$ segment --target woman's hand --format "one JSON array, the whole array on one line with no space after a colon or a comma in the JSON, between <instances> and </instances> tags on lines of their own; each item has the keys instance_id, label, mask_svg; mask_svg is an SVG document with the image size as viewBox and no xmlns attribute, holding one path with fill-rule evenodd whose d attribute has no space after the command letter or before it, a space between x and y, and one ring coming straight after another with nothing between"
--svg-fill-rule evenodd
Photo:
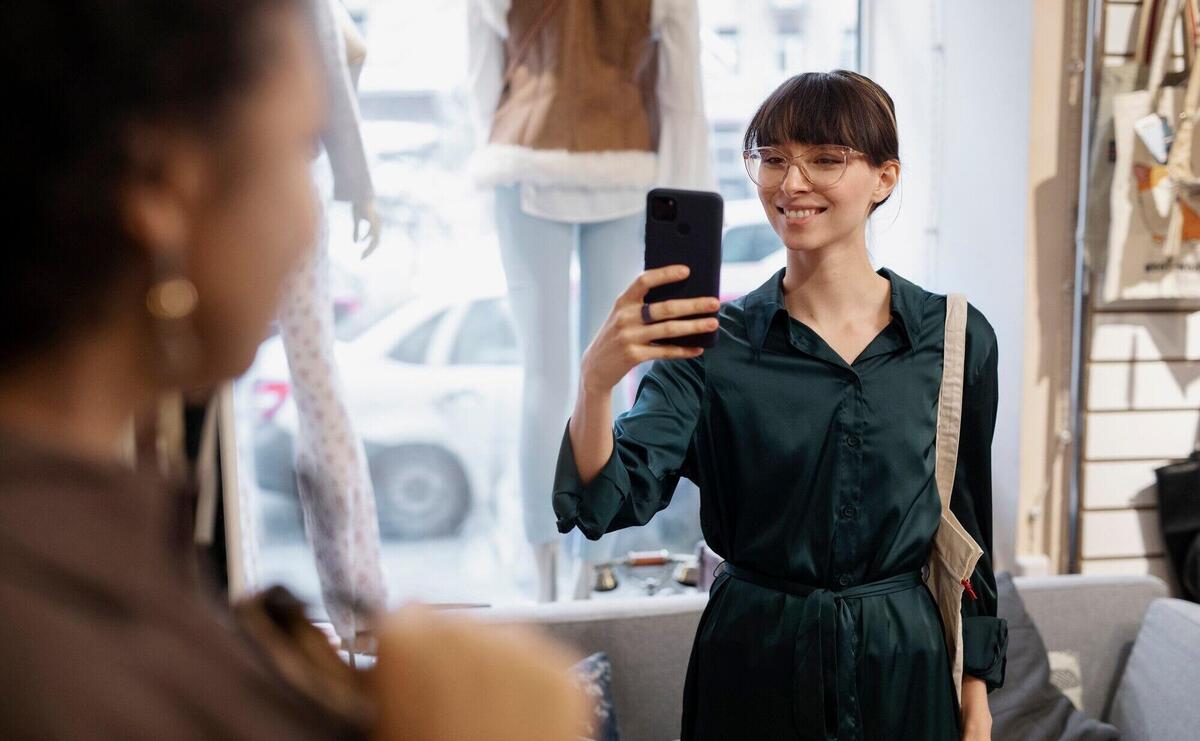
<instances>
[{"instance_id":1,"label":"woman's hand","mask_svg":"<svg viewBox=\"0 0 1200 741\"><path fill-rule=\"evenodd\" d=\"M490 739L496 741L561 741L578 738L590 711L587 699L570 680L568 671L574 659L564 648L525 628L492 625L419 607L409 606L386 618L378 628L378 662L370 674L370 685L377 709L374 741L443 741L449 739Z\"/></svg>"},{"instance_id":2,"label":"woman's hand","mask_svg":"<svg viewBox=\"0 0 1200 741\"><path fill-rule=\"evenodd\" d=\"M654 345L652 341L710 332L718 328L717 318L681 320L676 318L718 311L720 304L717 297L670 300L649 304L651 324L646 323L642 315L642 308L646 295L652 288L685 279L690 271L686 265L672 265L642 272L616 300L609 316L585 352L581 362L581 384L586 391L599 394L607 393L638 364L648 360L671 358L689 358L699 356L704 349L666 345Z\"/></svg>"},{"instance_id":3,"label":"woman's hand","mask_svg":"<svg viewBox=\"0 0 1200 741\"><path fill-rule=\"evenodd\" d=\"M962 711L963 741L991 741L992 718L988 702L987 690L985 681L974 676L964 675L962 691Z\"/></svg>"}]
</instances>

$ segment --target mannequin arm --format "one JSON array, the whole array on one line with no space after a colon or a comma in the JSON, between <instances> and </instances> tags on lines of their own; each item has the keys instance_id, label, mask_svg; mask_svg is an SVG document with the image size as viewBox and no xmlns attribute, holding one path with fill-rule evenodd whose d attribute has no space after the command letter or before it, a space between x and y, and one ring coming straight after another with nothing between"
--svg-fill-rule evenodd
<instances>
[{"instance_id":1,"label":"mannequin arm","mask_svg":"<svg viewBox=\"0 0 1200 741\"><path fill-rule=\"evenodd\" d=\"M328 109L328 120L321 137L332 169L334 185L333 196L334 200L355 203L373 200L373 189L366 150L363 141L357 95L346 56L345 35L337 16L340 0L311 0L314 18L326 73Z\"/></svg>"},{"instance_id":2,"label":"mannequin arm","mask_svg":"<svg viewBox=\"0 0 1200 741\"><path fill-rule=\"evenodd\" d=\"M369 257L376 249L380 241L381 227L381 219L377 211L374 199L354 202L352 207L353 221L353 238L356 243L360 240L360 224L366 220L366 229L361 238L367 239L368 243L362 254L362 259Z\"/></svg>"},{"instance_id":3,"label":"mannequin arm","mask_svg":"<svg viewBox=\"0 0 1200 741\"><path fill-rule=\"evenodd\" d=\"M348 65L353 72L356 68L360 68L365 62L367 54L366 42L349 12L342 3L338 1L334 8L339 28L343 36L346 55Z\"/></svg>"}]
</instances>

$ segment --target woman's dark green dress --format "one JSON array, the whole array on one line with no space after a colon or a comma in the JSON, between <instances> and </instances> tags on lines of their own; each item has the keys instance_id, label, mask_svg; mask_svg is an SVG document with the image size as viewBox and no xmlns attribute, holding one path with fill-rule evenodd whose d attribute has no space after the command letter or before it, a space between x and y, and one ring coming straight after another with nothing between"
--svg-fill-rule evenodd
<instances>
[{"instance_id":1,"label":"woman's dark green dress","mask_svg":"<svg viewBox=\"0 0 1200 741\"><path fill-rule=\"evenodd\" d=\"M640 384L635 405L615 421L614 454L593 482L581 485L569 438L564 433L552 499L562 533L578 526L588 538L645 522L667 505L681 475L699 484L703 533L709 545L734 568L720 572L696 635L685 686L682 739L858 739L939 741L960 738L958 706L937 608L920 575L939 523L940 501L935 482L935 432L942 363L946 301L885 269L878 272L891 281L891 322L849 366L814 331L788 315L783 303L782 270L754 292L721 307L719 343L696 359L656 362ZM985 551L963 599L964 669L994 688L1003 683L1007 631L996 615L996 594L991 562L991 445L997 406L997 350L994 332L981 313L969 309L961 442L951 509Z\"/></svg>"}]
</instances>

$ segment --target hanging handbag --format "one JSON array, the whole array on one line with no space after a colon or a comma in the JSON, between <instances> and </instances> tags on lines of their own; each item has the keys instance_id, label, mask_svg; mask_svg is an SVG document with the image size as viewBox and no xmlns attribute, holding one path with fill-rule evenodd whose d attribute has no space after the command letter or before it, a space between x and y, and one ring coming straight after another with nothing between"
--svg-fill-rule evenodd
<instances>
[{"instance_id":1,"label":"hanging handbag","mask_svg":"<svg viewBox=\"0 0 1200 741\"><path fill-rule=\"evenodd\" d=\"M1191 0L1168 0L1156 33L1147 88L1114 96L1113 108L1116 137L1116 161L1111 191L1108 255L1102 299L1106 302L1133 300L1171 300L1200 298L1200 199L1192 199L1186 190L1178 187L1170 174L1168 151L1176 161L1193 156L1189 132L1187 142L1171 144L1185 106L1185 86L1163 84L1176 21Z\"/></svg>"},{"instance_id":2,"label":"hanging handbag","mask_svg":"<svg viewBox=\"0 0 1200 741\"><path fill-rule=\"evenodd\" d=\"M1192 601L1200 603L1200 532L1192 539L1184 558L1183 565L1179 572L1179 578L1185 594L1189 594Z\"/></svg>"},{"instance_id":3,"label":"hanging handbag","mask_svg":"<svg viewBox=\"0 0 1200 741\"><path fill-rule=\"evenodd\" d=\"M1192 453L1188 459L1161 467L1155 470L1156 478L1160 526L1168 559L1178 578L1184 597L1194 601L1200 601L1200 451Z\"/></svg>"},{"instance_id":4,"label":"hanging handbag","mask_svg":"<svg viewBox=\"0 0 1200 741\"><path fill-rule=\"evenodd\" d=\"M936 448L935 479L941 503L941 518L928 562L926 583L937 604L942 620L948 654L951 658L954 685L960 702L963 676L962 597L983 551L961 524L949 507L957 462L963 401L966 331L968 303L962 294L951 294L947 299L942 383L939 397Z\"/></svg>"}]
</instances>

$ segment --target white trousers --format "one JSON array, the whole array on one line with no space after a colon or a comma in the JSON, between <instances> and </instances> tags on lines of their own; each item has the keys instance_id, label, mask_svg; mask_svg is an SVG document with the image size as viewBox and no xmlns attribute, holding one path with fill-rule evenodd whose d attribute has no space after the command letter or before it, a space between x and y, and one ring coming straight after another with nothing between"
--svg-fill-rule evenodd
<instances>
[{"instance_id":1,"label":"white trousers","mask_svg":"<svg viewBox=\"0 0 1200 741\"><path fill-rule=\"evenodd\" d=\"M519 187L509 186L496 189L495 219L513 315L524 364L524 380L518 442L519 465L518 484L521 493L526 540L537 546L560 538L551 504L553 479L561 438L575 401L579 358L608 316L616 298L643 269L643 216L638 215L607 221L579 224L554 221L528 215L521 210ZM612 535L595 542L584 541L575 530L581 558L594 562L611 559ZM577 324L571 327L572 288L570 282L571 258L576 249L579 256L580 277ZM630 377L613 389L613 417L629 408Z\"/></svg>"}]
</instances>

